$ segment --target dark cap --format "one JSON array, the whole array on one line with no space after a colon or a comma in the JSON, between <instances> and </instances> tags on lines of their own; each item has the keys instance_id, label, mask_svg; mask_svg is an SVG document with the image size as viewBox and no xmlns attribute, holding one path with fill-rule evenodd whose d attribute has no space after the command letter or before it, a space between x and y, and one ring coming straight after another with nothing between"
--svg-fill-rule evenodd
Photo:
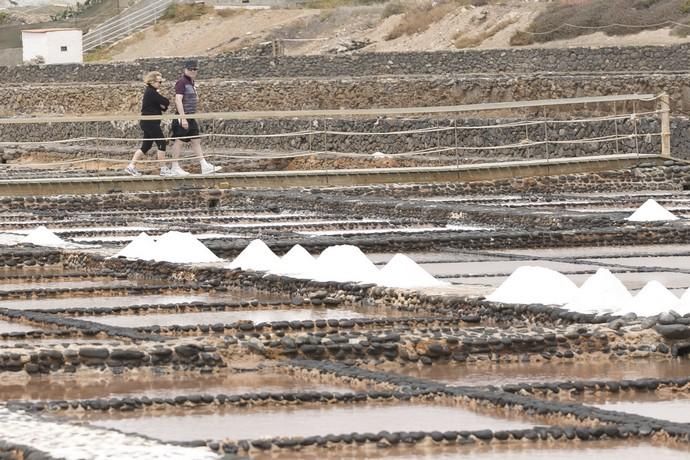
<instances>
[{"instance_id":1,"label":"dark cap","mask_svg":"<svg viewBox=\"0 0 690 460\"><path fill-rule=\"evenodd\" d=\"M187 60L186 62L185 60L184 67L186 69L197 69L198 67L198 61L196 60Z\"/></svg>"}]
</instances>

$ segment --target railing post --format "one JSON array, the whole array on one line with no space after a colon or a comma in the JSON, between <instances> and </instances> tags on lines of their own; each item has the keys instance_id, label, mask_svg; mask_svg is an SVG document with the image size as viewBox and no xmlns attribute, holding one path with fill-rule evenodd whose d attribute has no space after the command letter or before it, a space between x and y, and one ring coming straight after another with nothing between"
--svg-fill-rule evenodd
<instances>
[{"instance_id":1,"label":"railing post","mask_svg":"<svg viewBox=\"0 0 690 460\"><path fill-rule=\"evenodd\" d=\"M668 93L662 93L659 98L660 100L661 126L661 153L662 157L671 158L671 149L670 112L670 99Z\"/></svg>"}]
</instances>

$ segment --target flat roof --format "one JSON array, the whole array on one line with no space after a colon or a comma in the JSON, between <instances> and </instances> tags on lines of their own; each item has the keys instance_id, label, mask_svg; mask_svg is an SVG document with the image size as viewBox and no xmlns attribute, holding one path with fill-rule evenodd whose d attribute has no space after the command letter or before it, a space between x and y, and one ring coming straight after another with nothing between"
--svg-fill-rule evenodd
<instances>
[{"instance_id":1,"label":"flat roof","mask_svg":"<svg viewBox=\"0 0 690 460\"><path fill-rule=\"evenodd\" d=\"M44 33L60 31L80 31L81 33L81 29L73 28L47 28L43 29L27 29L20 31L23 33Z\"/></svg>"}]
</instances>

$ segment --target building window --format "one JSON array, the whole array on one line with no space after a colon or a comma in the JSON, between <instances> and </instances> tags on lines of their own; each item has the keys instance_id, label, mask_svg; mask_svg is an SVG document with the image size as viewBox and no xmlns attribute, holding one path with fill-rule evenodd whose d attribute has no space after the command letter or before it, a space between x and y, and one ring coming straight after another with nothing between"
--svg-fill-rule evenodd
<instances>
[{"instance_id":1,"label":"building window","mask_svg":"<svg viewBox=\"0 0 690 460\"><path fill-rule=\"evenodd\" d=\"M61 52L67 52L67 46L61 46L60 49Z\"/></svg>"}]
</instances>

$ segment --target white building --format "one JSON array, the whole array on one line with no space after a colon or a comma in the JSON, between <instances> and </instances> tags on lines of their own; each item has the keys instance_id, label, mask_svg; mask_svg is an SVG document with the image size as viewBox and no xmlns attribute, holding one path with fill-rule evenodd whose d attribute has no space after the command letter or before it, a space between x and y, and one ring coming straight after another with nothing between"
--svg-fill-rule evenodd
<instances>
[{"instance_id":1,"label":"white building","mask_svg":"<svg viewBox=\"0 0 690 460\"><path fill-rule=\"evenodd\" d=\"M82 31L78 29L56 28L46 29L22 30L22 54L24 63L28 63L32 62L50 64L79 63L83 63L82 44Z\"/></svg>"}]
</instances>

